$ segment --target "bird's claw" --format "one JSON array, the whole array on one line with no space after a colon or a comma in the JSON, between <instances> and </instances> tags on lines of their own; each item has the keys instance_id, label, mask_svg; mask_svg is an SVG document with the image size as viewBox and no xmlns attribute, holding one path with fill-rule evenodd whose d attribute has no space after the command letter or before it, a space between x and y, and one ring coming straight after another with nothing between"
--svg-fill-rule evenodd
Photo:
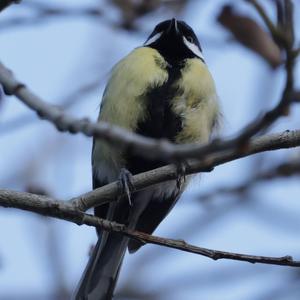
<instances>
[{"instance_id":1,"label":"bird's claw","mask_svg":"<svg viewBox=\"0 0 300 300\"><path fill-rule=\"evenodd\" d=\"M132 183L132 174L126 168L122 168L120 171L119 180L121 187L123 191L127 196L129 203L130 206L132 206L131 193L134 189L134 187Z\"/></svg>"},{"instance_id":2,"label":"bird's claw","mask_svg":"<svg viewBox=\"0 0 300 300\"><path fill-rule=\"evenodd\" d=\"M180 189L182 185L186 180L186 170L189 165L185 160L184 162L180 162L180 163L176 165L177 169L177 175L176 184L178 189Z\"/></svg>"}]
</instances>

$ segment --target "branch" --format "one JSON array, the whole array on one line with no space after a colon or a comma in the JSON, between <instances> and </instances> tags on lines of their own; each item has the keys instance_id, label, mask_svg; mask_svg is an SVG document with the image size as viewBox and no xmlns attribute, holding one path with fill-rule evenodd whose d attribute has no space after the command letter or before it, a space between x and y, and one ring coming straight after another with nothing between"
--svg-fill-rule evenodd
<instances>
[{"instance_id":1,"label":"branch","mask_svg":"<svg viewBox=\"0 0 300 300\"><path fill-rule=\"evenodd\" d=\"M292 176L300 176L300 162L296 161L292 161L290 162L286 162L279 165L266 171L254 176L246 181L236 186L232 187L222 187L215 189L211 192L209 192L200 196L201 200L208 200L213 198L219 195L238 195L243 194L248 191L257 184L274 179L283 178L288 178Z\"/></svg>"},{"instance_id":2,"label":"branch","mask_svg":"<svg viewBox=\"0 0 300 300\"><path fill-rule=\"evenodd\" d=\"M189 162L186 167L186 174L198 173L202 171L206 171L224 163L258 153L273 150L295 147L300 146L300 130L295 131L287 131L280 133L264 136L252 139L244 152L236 151L226 151L211 155L200 161ZM118 182L114 182L70 200L73 205L81 210L85 211L90 208L104 203L114 201L118 195L122 193ZM178 176L177 167L173 165L169 165L159 168L133 176L132 181L135 190L140 190L150 186L164 181L176 179Z\"/></svg>"},{"instance_id":3,"label":"branch","mask_svg":"<svg viewBox=\"0 0 300 300\"><path fill-rule=\"evenodd\" d=\"M41 117L48 120L56 126L58 130L71 133L76 133L80 132L88 136L93 136L104 140L113 145L118 145L118 147L128 148L134 153L142 154L146 157L153 159L158 157L163 160L168 161L175 161L192 158L199 158L217 151L222 151L228 149L241 147L242 143L261 128L266 127L266 121L269 125L271 120L275 120L282 109L288 102L290 93L289 90L291 78L288 77L286 88L281 101L274 109L269 112L261 119L251 124L248 128L235 138L224 140L215 139L211 143L203 145L193 144L176 145L166 140L157 140L139 135L116 126L103 122L93 123L87 118L77 119L65 113L56 106L50 105L35 94L22 83L18 81L8 69L4 65L0 63L0 82L8 93L15 96L32 109Z\"/></svg>"},{"instance_id":4,"label":"branch","mask_svg":"<svg viewBox=\"0 0 300 300\"><path fill-rule=\"evenodd\" d=\"M239 138L241 143L243 142L260 131L267 128L276 121L279 117L283 116L287 116L289 112L289 107L292 102L292 94L294 91L294 67L296 56L294 50L294 38L290 34L293 30L293 9L292 5L286 5L285 9L283 12L287 18L285 20L286 24L278 24L278 26L275 26L267 15L265 11L259 3L255 0L245 0L254 6L264 21L273 36L274 40L280 45L278 46L283 46L286 56L285 69L286 67L286 82L285 87L280 100L274 108L267 112L260 118L252 123L241 133ZM285 26L285 31L284 32L280 25ZM289 3L289 0L285 1Z\"/></svg>"},{"instance_id":5,"label":"branch","mask_svg":"<svg viewBox=\"0 0 300 300\"><path fill-rule=\"evenodd\" d=\"M201 158L201 161L193 161L188 164L186 174L196 173L224 163L230 161L260 152L271 150L300 146L300 131L289 131L279 134L268 135L257 138L252 138L255 134L269 126L281 116L286 114L291 102L294 83L293 72L295 56L291 40L286 46L286 71L287 75L285 88L279 103L262 117L253 122L236 137L228 140L216 140L206 145L175 145L167 141L147 138L106 123L93 123L87 119L78 119L66 114L56 107L48 104L17 80L10 71L0 64L0 81L7 93L14 95L42 117L54 124L59 130L74 133L81 132L88 136L104 139L111 144L129 148L134 152L139 152L150 158L159 157L166 160L171 160L193 158ZM183 241L163 238L128 229L125 225L98 218L84 212L88 208L105 202L112 201L121 193L117 183L115 182L76 198L66 201L59 201L49 197L5 190L0 190L0 206L17 208L72 222L80 225L84 224L96 227L100 227L104 230L122 234L145 243L150 243L180 250L205 256L215 260L222 259L227 259L250 262L300 267L300 261L294 261L291 256L277 257L255 256L214 250L190 245ZM177 178L177 168L171 164L164 167L137 175L133 177L133 183L138 190L160 182Z\"/></svg>"},{"instance_id":6,"label":"branch","mask_svg":"<svg viewBox=\"0 0 300 300\"><path fill-rule=\"evenodd\" d=\"M22 101L26 105L36 112L41 117L48 120L56 126L58 130L71 133L76 133L80 132L88 136L94 136L103 139L112 144L130 148L134 151L147 152L155 152L155 155L163 155L163 153L168 152L167 148L172 146L172 144L166 141L160 141L158 142L154 139L144 137L128 131L122 128L103 122L97 123L93 123L87 118L78 119L66 114L56 106L49 104L36 95L23 84L15 79L11 71L0 63L0 82L8 94L14 95Z\"/></svg>"},{"instance_id":7,"label":"branch","mask_svg":"<svg viewBox=\"0 0 300 300\"><path fill-rule=\"evenodd\" d=\"M90 82L88 82L82 85L77 87L66 96L58 101L59 105L57 106L64 111L68 109L79 102L84 99L84 96L92 92L97 86L98 88L100 84L99 77ZM0 135L6 134L10 134L12 131L17 130L21 128L23 129L27 126L32 124L39 120L33 116L31 111L18 116L13 119L1 124L0 129Z\"/></svg>"},{"instance_id":8,"label":"branch","mask_svg":"<svg viewBox=\"0 0 300 300\"><path fill-rule=\"evenodd\" d=\"M128 229L124 225L98 218L94 216L75 209L67 203L62 201L58 201L48 197L27 193L18 192L6 190L0 190L0 205L5 207L16 208L33 212L47 216L65 220L81 225L84 224L89 226L100 227L104 230L120 233L124 235L147 244L154 244L179 250L204 256L214 260L225 259L255 263L278 265L296 267L300 267L300 261L295 261L291 256L277 257L258 256L235 253L209 249L188 244L184 241L180 240L170 239L150 235L140 232Z\"/></svg>"},{"instance_id":9,"label":"branch","mask_svg":"<svg viewBox=\"0 0 300 300\"><path fill-rule=\"evenodd\" d=\"M215 152L231 149L245 148L250 138L262 130L267 128L277 120L281 116L288 114L290 105L293 100L294 86L294 79L293 72L296 56L294 48L294 39L292 38L293 26L292 20L286 20L286 24L283 24L290 38L286 39L284 46L286 54L286 84L280 100L275 107L249 124L240 134L233 138L225 140L214 139L211 143L203 145L195 144L176 145L166 140L157 140L145 137L104 122L92 123L88 118L78 119L66 114L57 107L48 104L26 87L23 83L19 82L7 68L0 63L0 82L9 94L14 95L33 110L41 117L46 119L53 123L59 131L66 131L72 133L76 133L80 132L88 136L92 136L102 139L111 144L119 147L128 148L134 153L138 153L151 159L158 158L167 162L185 160L191 158L202 158ZM274 30L269 20L263 9L259 6L256 0L246 0L254 5L266 23L270 30ZM286 5L285 10L286 18L292 18L293 9L292 5ZM289 3L289 0L285 0Z\"/></svg>"},{"instance_id":10,"label":"branch","mask_svg":"<svg viewBox=\"0 0 300 300\"><path fill-rule=\"evenodd\" d=\"M225 140L214 140L210 143L205 145L194 144L176 145L165 140L157 140L132 133L121 128L103 122L93 123L86 118L82 119L78 119L66 114L56 107L49 105L27 88L23 83L19 82L5 66L0 63L0 82L8 93L14 95L33 110L37 112L39 116L48 120L54 124L59 130L74 133L81 132L88 136L92 136L103 139L113 145L118 145L118 147L128 148L133 152L141 154L151 159L158 158L167 161L176 161L191 158L200 158L211 153L231 149L243 148L248 143L249 139L262 130L267 128L272 124L280 117L288 114L290 105L293 100L294 86L294 80L293 71L297 52L293 49L294 45L292 16L293 14L293 6L286 4L281 14L285 13L285 23L281 24L289 38L285 38L285 42L283 46L286 53L286 84L280 100L276 106L272 109L256 119L243 129L240 134L233 138ZM253 4L265 22L271 32L281 32L282 29L272 23L260 5L254 0L246 0Z\"/></svg>"}]
</instances>

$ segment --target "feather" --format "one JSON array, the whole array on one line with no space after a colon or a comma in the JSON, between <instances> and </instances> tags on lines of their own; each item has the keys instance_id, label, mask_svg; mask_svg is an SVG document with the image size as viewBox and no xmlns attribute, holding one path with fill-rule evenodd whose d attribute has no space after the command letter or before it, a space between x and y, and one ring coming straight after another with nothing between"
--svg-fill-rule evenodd
<instances>
[{"instance_id":1,"label":"feather","mask_svg":"<svg viewBox=\"0 0 300 300\"><path fill-rule=\"evenodd\" d=\"M206 65L199 55L202 51L199 43L191 28L183 22L177 23L175 19L161 23L154 31L153 36L158 32L166 31L149 42L146 46L135 49L114 67L103 97L99 119L148 137L167 139L176 143L203 142L208 141L219 114L214 83ZM123 224L129 228L151 234L171 210L186 187L188 181L178 188L175 179L152 186L144 190L135 192L131 195L132 205L129 204L127 197L120 197L115 201L95 208L95 216ZM112 299L115 286L127 247L131 253L136 251L142 246L141 242L127 238L117 233L105 232L97 229L99 239L91 257L78 289L75 299L108 300ZM126 167L133 175L156 168L165 164L164 160L148 160L138 153L133 153L119 147L110 145L101 140L94 139L92 154L93 188L99 187L110 182L117 180L121 169ZM172 46L180 41L180 27L189 39L188 47L183 42L174 54ZM198 56L194 54L194 47L190 48L192 43L197 46ZM172 35L172 43L168 45L167 34ZM167 59L161 53L168 53ZM166 44L166 48L161 47Z\"/></svg>"}]
</instances>

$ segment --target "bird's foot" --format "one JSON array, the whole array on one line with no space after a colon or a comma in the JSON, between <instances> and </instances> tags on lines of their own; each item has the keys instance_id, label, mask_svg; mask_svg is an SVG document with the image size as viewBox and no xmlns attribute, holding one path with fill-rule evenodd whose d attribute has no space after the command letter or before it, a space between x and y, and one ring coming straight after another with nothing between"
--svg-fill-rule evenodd
<instances>
[{"instance_id":1,"label":"bird's foot","mask_svg":"<svg viewBox=\"0 0 300 300\"><path fill-rule=\"evenodd\" d=\"M132 175L129 170L125 169L127 168L122 168L120 171L119 180L121 187L123 191L127 196L129 203L130 206L132 206L131 196L131 192L135 189L134 188L132 181Z\"/></svg>"},{"instance_id":2,"label":"bird's foot","mask_svg":"<svg viewBox=\"0 0 300 300\"><path fill-rule=\"evenodd\" d=\"M176 165L177 171L177 175L176 184L178 189L180 189L182 185L186 180L186 171L189 166L188 162L186 161L184 161L177 164Z\"/></svg>"}]
</instances>

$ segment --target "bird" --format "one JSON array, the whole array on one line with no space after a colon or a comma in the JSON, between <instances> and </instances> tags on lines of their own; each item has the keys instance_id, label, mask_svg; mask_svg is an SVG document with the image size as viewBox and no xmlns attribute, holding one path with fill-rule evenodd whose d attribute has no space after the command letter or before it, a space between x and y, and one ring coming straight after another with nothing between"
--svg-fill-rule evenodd
<instances>
[{"instance_id":1,"label":"bird","mask_svg":"<svg viewBox=\"0 0 300 300\"><path fill-rule=\"evenodd\" d=\"M159 23L142 46L136 48L116 64L112 70L102 98L98 121L104 122L121 127L131 132L155 139L165 139L176 144L197 143L207 143L217 125L220 113L215 83L204 59L203 52L197 37L192 28L183 21L173 18ZM131 188L130 183L131 176L143 172L163 166L167 163L161 159L148 159L138 152L133 153L128 149L112 145L103 140L93 138L92 159L93 187L95 189L117 180L121 181L123 188L127 190L127 195L120 196L116 201L95 207L94 212L96 216L111 221L124 224L130 229L152 234L157 227L174 206L188 184L190 177L178 184L178 180L171 180L157 184L141 191L128 192ZM112 299L126 250L133 253L143 246L142 242L128 238L118 233L103 231L97 228L98 239L73 299L80 300L108 300Z\"/></svg>"}]
</instances>

